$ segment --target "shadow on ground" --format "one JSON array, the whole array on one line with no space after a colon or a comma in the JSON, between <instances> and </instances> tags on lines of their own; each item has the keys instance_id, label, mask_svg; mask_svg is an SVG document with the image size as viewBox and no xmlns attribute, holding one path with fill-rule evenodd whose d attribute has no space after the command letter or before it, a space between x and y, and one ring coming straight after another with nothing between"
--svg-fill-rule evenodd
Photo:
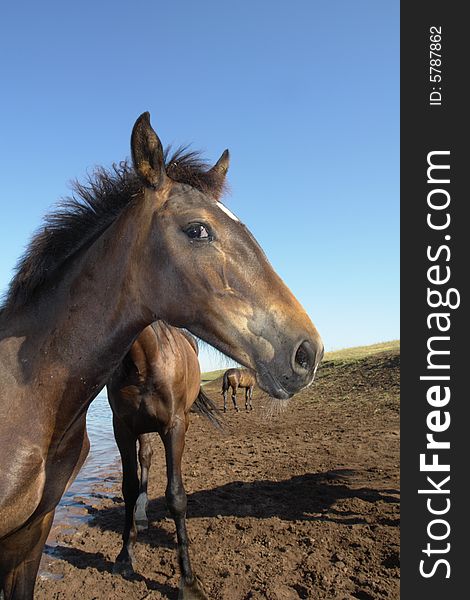
<instances>
[{"instance_id":1,"label":"shadow on ground","mask_svg":"<svg viewBox=\"0 0 470 600\"><path fill-rule=\"evenodd\" d=\"M332 507L340 500L354 498L370 503L380 502L391 503L399 503L398 489L377 489L366 487L353 487L357 472L348 470L337 470L323 473L308 473L281 481L264 480L251 482L236 481L211 489L199 491L188 495L188 518L205 518L225 516L232 517L251 517L261 519L276 517L286 521L309 520L327 520L347 524L366 523L364 516L355 511L337 511ZM96 511L90 524L104 530L121 531L124 515L123 502L117 506ZM164 497L149 501L148 512L149 520L155 523L169 516ZM173 539L161 529L157 540L152 540L152 530L159 529L153 525L148 534L139 535L139 541L158 542L158 546L174 547Z\"/></svg>"}]
</instances>

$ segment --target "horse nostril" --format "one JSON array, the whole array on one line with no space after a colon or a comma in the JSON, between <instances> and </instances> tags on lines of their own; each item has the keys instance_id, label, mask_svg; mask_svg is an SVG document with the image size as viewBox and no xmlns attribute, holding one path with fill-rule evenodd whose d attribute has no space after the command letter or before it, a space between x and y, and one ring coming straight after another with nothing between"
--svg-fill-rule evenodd
<instances>
[{"instance_id":1,"label":"horse nostril","mask_svg":"<svg viewBox=\"0 0 470 600\"><path fill-rule=\"evenodd\" d=\"M309 355L306 350L303 342L298 348L295 355L295 363L303 369L306 370L310 369L309 368Z\"/></svg>"},{"instance_id":2,"label":"horse nostril","mask_svg":"<svg viewBox=\"0 0 470 600\"><path fill-rule=\"evenodd\" d=\"M314 377L317 367L323 355L323 345L320 339L315 339L303 340L297 347L292 355L291 362L292 369L295 374L305 380L309 379L310 380Z\"/></svg>"},{"instance_id":3,"label":"horse nostril","mask_svg":"<svg viewBox=\"0 0 470 600\"><path fill-rule=\"evenodd\" d=\"M292 368L299 375L305 376L308 373L312 372L316 363L316 349L309 341L305 340L299 344L293 358Z\"/></svg>"}]
</instances>

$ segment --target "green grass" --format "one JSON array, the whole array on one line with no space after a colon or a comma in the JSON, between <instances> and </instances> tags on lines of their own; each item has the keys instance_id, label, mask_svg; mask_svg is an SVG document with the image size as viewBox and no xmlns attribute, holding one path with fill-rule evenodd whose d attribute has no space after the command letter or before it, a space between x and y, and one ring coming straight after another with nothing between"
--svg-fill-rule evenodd
<instances>
[{"instance_id":1,"label":"green grass","mask_svg":"<svg viewBox=\"0 0 470 600\"><path fill-rule=\"evenodd\" d=\"M346 363L362 359L385 351L392 352L400 352L400 340L394 340L392 341L379 343L367 346L361 346L343 349L326 353L323 362L329 362L329 361Z\"/></svg>"},{"instance_id":2,"label":"green grass","mask_svg":"<svg viewBox=\"0 0 470 600\"><path fill-rule=\"evenodd\" d=\"M367 346L360 346L338 350L326 353L323 362L330 362L328 361L343 363L353 362L381 352L389 351L390 352L399 352L400 348L400 341L398 340L379 343ZM207 383L216 379L222 376L226 369L220 369L218 370L202 373L201 380L203 383Z\"/></svg>"},{"instance_id":3,"label":"green grass","mask_svg":"<svg viewBox=\"0 0 470 600\"><path fill-rule=\"evenodd\" d=\"M220 369L214 371L206 372L201 374L201 382L206 383L214 380L222 376L223 374L227 369Z\"/></svg>"}]
</instances>

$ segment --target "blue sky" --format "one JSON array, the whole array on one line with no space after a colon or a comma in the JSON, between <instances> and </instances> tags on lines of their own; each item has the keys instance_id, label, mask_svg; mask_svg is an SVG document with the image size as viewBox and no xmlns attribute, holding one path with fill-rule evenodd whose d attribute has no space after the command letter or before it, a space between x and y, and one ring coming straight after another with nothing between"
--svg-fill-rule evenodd
<instances>
[{"instance_id":1,"label":"blue sky","mask_svg":"<svg viewBox=\"0 0 470 600\"><path fill-rule=\"evenodd\" d=\"M231 194L224 202L250 227L276 269L307 310L324 339L327 350L399 338L399 1L354 0L247 1L227 3L204 0L183 2L83 0L77 3L20 1L3 5L0 25L1 97L0 123L1 207L0 238L0 291L5 291L17 260L42 217L60 196L67 195L71 179L80 178L96 165L109 165L128 156L130 131L137 115L148 109L163 144L191 144L213 162L227 146L232 158L229 174ZM226 365L219 357L204 350L201 357L203 370Z\"/></svg>"}]
</instances>

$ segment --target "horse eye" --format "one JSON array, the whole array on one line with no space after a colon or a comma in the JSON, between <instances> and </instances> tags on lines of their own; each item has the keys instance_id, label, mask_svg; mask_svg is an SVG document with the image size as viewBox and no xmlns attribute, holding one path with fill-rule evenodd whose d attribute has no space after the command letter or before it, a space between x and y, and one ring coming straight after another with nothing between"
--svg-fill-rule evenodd
<instances>
[{"instance_id":1,"label":"horse eye","mask_svg":"<svg viewBox=\"0 0 470 600\"><path fill-rule=\"evenodd\" d=\"M191 239L206 240L210 240L211 236L207 228L203 225L199 223L193 223L188 226L185 230L186 235Z\"/></svg>"}]
</instances>

